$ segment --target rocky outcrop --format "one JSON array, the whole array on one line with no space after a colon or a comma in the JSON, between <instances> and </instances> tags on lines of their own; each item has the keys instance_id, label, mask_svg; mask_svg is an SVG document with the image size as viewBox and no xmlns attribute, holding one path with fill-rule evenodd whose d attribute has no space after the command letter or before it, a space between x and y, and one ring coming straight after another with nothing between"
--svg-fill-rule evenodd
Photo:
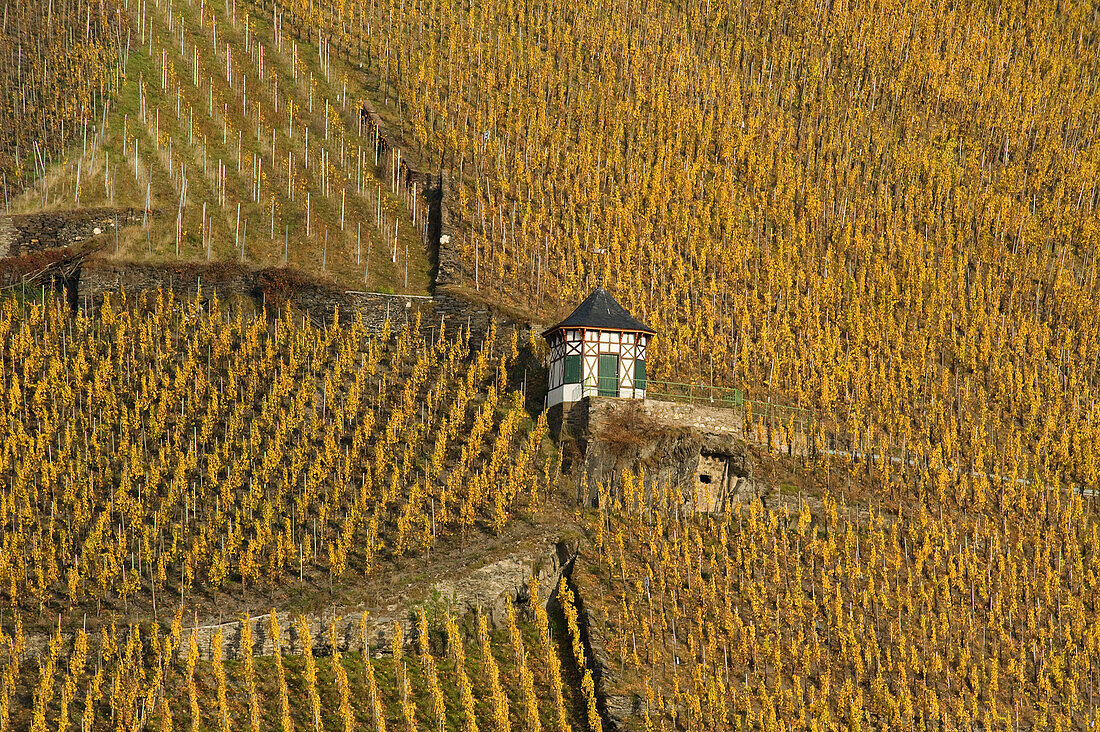
<instances>
[{"instance_id":1,"label":"rocky outcrop","mask_svg":"<svg viewBox=\"0 0 1100 732\"><path fill-rule=\"evenodd\" d=\"M593 580L596 576L607 574L605 569L597 568L589 554L580 554L572 565L566 568L564 575L574 598L577 615L577 623L584 649L586 666L592 673L597 708L605 728L613 732L631 728L629 723L634 716L640 714L645 702L638 694L614 693L620 689L622 680L617 665L608 651L607 635L611 627L599 619L591 607L599 606L603 598L599 597L601 590ZM572 653L566 652L565 656L575 672L580 675L582 669L577 669ZM594 597L586 597L586 590L591 590Z\"/></svg>"},{"instance_id":2,"label":"rocky outcrop","mask_svg":"<svg viewBox=\"0 0 1100 732\"><path fill-rule=\"evenodd\" d=\"M753 458L739 432L740 414L732 410L706 410L725 412L717 416L706 414L706 421L690 420L690 405L675 405L678 418L668 419L662 402L587 398L571 409L570 425L583 453L583 469L590 491L589 502L598 502L600 485L615 495L624 469L646 474L643 500L650 504L657 492L670 489L678 492L681 509L690 512L721 513L730 501L744 502L762 497L766 491L765 485L753 477ZM729 422L721 422L723 415Z\"/></svg>"},{"instance_id":3,"label":"rocky outcrop","mask_svg":"<svg viewBox=\"0 0 1100 732\"><path fill-rule=\"evenodd\" d=\"M643 699L638 695L609 694L605 696L605 703L609 720L609 726L612 732L616 730L628 729L627 723L629 719L641 714L643 709Z\"/></svg>"},{"instance_id":4,"label":"rocky outcrop","mask_svg":"<svg viewBox=\"0 0 1100 732\"><path fill-rule=\"evenodd\" d=\"M506 621L506 602L525 604L529 599L528 583L531 577L537 578L539 585L539 597L548 598L561 575L564 564L556 542L552 545L545 541L512 555L473 570L463 576L443 580L433 587L442 597L451 599L451 605L456 614L463 615L481 610L491 624L500 625ZM571 552L563 559L567 564Z\"/></svg>"},{"instance_id":5,"label":"rocky outcrop","mask_svg":"<svg viewBox=\"0 0 1100 732\"><path fill-rule=\"evenodd\" d=\"M436 174L431 171L435 167L431 161L423 161L418 152L405 142L399 133L388 125L369 101L364 101L360 111L362 121L375 135L375 144L380 178L396 183L396 194L409 194L415 184L420 206L428 213L428 240L434 249L430 254L435 260L435 287L460 284L463 274L452 210L452 173L439 164Z\"/></svg>"}]
</instances>

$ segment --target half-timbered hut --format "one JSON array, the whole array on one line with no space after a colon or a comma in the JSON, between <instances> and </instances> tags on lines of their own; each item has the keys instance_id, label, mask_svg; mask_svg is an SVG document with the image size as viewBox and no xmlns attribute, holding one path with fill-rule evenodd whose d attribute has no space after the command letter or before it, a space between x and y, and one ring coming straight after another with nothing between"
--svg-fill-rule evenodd
<instances>
[{"instance_id":1,"label":"half-timbered hut","mask_svg":"<svg viewBox=\"0 0 1100 732\"><path fill-rule=\"evenodd\" d=\"M644 399L646 387L646 348L655 331L629 314L604 288L598 287L564 320L543 333L551 349L546 406L569 405L587 396L603 396L636 399Z\"/></svg>"}]
</instances>

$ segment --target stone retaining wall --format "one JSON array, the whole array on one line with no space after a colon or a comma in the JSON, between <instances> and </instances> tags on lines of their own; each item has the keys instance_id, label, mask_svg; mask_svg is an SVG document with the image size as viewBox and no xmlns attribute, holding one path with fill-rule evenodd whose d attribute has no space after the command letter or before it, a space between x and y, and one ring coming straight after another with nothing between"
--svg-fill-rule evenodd
<instances>
[{"instance_id":1,"label":"stone retaining wall","mask_svg":"<svg viewBox=\"0 0 1100 732\"><path fill-rule=\"evenodd\" d=\"M692 429L707 433L725 435L744 440L744 413L740 410L720 408L650 399L633 400L604 397L586 397L561 412L561 423L575 435L583 439L586 434L600 432L613 415L628 407L639 407L647 418L668 427Z\"/></svg>"},{"instance_id":2,"label":"stone retaining wall","mask_svg":"<svg viewBox=\"0 0 1100 732\"><path fill-rule=\"evenodd\" d=\"M789 429L774 421L762 425L756 422L746 423L746 413L743 409L712 407L698 403L682 403L651 399L639 400L594 397L587 397L572 406L563 418L574 432L595 433L619 410L631 405L639 405L646 417L664 426L695 430L707 434L727 436L750 443L766 446L774 452L795 456L809 456L813 451L812 441L796 428Z\"/></svg>"},{"instance_id":3,"label":"stone retaining wall","mask_svg":"<svg viewBox=\"0 0 1100 732\"><path fill-rule=\"evenodd\" d=\"M492 627L503 627L506 622L506 602L522 605L528 601L528 583L533 576L538 580L540 597L544 605L553 594L572 549L562 554L557 541L539 541L519 552L455 578L436 583L432 588L459 620L480 610ZM366 612L358 610L334 617L333 613L306 616L312 651L319 655L331 655L333 636L340 651L392 652L394 622L401 624L404 641L411 644L416 637L413 609L399 603L382 610ZM241 658L241 620L221 624L184 628L181 634L180 658L185 657L188 651L191 634L195 634L197 648L201 659L212 658L214 638L218 631L222 632L222 656L228 659ZM306 639L299 631L297 618L285 613L277 615L281 653L302 654ZM269 656L274 654L274 637L270 631L270 613L248 618L252 633L253 656Z\"/></svg>"},{"instance_id":4,"label":"stone retaining wall","mask_svg":"<svg viewBox=\"0 0 1100 732\"><path fill-rule=\"evenodd\" d=\"M98 235L114 231L118 228L142 223L147 215L156 215L156 213L134 208L91 208L85 209L62 210L0 217L0 256L20 256L25 254L70 246Z\"/></svg>"},{"instance_id":5,"label":"stone retaining wall","mask_svg":"<svg viewBox=\"0 0 1100 732\"><path fill-rule=\"evenodd\" d=\"M706 406L702 405L645 399L642 404L645 414L653 420L669 426L692 428L706 433L728 435L744 440L744 416L741 410ZM600 420L613 405L608 405L606 400L597 400L599 403L593 407L593 419Z\"/></svg>"},{"instance_id":6,"label":"stone retaining wall","mask_svg":"<svg viewBox=\"0 0 1100 732\"><path fill-rule=\"evenodd\" d=\"M231 264L208 266L197 264L159 265L119 262L101 259L85 261L82 268L78 288L78 301L81 306L93 306L102 302L104 294L125 291L130 293L160 289L173 292L179 298L193 299L200 289L206 297L216 292L219 298L227 300L234 296L252 298L256 286L254 273L242 267Z\"/></svg>"},{"instance_id":7,"label":"stone retaining wall","mask_svg":"<svg viewBox=\"0 0 1100 732\"><path fill-rule=\"evenodd\" d=\"M563 540L553 533L546 533L527 542L512 552L483 566L464 570L420 589L419 598L432 598L424 610L433 626L442 623L442 612L449 612L461 623L480 610L493 628L505 627L509 602L521 610L530 603L529 586L531 578L537 579L542 605L550 603L563 572L568 572L579 551L577 544ZM415 600L396 596L388 606L304 615L314 655L330 655L334 644L342 651L392 652L394 622L400 623L405 643L412 645L416 638L414 619ZM190 625L184 616L177 655L181 660L188 655L192 635L200 658L207 660L213 657L214 640L218 632L222 632L222 658L237 659L243 656L242 638L243 622L247 622L251 628L253 656L274 655L275 641L271 629L271 614L267 613L217 624ZM287 612L276 612L280 653L295 656L304 652L306 637L300 632L297 616ZM33 634L26 637L23 659L39 658L47 651L51 636ZM72 633L64 633L63 658L72 646ZM6 649L0 648L0 660L6 657ZM162 633L169 630L162 617Z\"/></svg>"},{"instance_id":8,"label":"stone retaining wall","mask_svg":"<svg viewBox=\"0 0 1100 732\"><path fill-rule=\"evenodd\" d=\"M194 299L200 291L204 297L216 296L222 302L242 304L257 311L266 308L270 314L288 302L297 312L306 314L314 322L321 325L330 323L338 307L340 322L349 323L361 314L369 332L379 333L388 317L392 329L414 325L419 314L421 330L426 338L434 339L440 332L452 337L459 329L469 329L476 346L493 319L499 324L526 327L525 322L480 303L471 302L445 288L433 296L423 296L366 292L348 292L296 272L280 269L253 270L235 263L184 263L169 265L122 262L104 259L85 260L79 273L74 301L78 307L94 307L102 302L104 294L124 290L129 293L159 289L172 292L180 299Z\"/></svg>"}]
</instances>

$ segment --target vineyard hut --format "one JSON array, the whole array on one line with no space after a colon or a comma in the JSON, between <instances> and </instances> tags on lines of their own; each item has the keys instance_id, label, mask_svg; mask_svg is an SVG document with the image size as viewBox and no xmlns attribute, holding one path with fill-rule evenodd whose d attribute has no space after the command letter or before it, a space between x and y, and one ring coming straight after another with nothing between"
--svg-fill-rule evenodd
<instances>
[{"instance_id":1,"label":"vineyard hut","mask_svg":"<svg viewBox=\"0 0 1100 732\"><path fill-rule=\"evenodd\" d=\"M598 287L565 319L542 334L551 347L548 390L546 406L569 405L587 396L601 396L643 400L646 389L646 345L657 332L632 316L602 287Z\"/></svg>"}]
</instances>

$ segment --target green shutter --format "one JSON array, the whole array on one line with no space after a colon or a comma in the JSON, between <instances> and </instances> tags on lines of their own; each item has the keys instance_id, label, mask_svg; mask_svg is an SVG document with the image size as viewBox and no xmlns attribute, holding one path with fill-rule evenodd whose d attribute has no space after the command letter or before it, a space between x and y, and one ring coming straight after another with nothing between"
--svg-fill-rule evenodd
<instances>
[{"instance_id":1,"label":"green shutter","mask_svg":"<svg viewBox=\"0 0 1100 732\"><path fill-rule=\"evenodd\" d=\"M636 359L634 365L634 389L646 389L646 374L645 361L641 359Z\"/></svg>"},{"instance_id":2,"label":"green shutter","mask_svg":"<svg viewBox=\"0 0 1100 732\"><path fill-rule=\"evenodd\" d=\"M564 378L563 382L567 384L579 384L581 381L581 355L566 355L564 362Z\"/></svg>"}]
</instances>

